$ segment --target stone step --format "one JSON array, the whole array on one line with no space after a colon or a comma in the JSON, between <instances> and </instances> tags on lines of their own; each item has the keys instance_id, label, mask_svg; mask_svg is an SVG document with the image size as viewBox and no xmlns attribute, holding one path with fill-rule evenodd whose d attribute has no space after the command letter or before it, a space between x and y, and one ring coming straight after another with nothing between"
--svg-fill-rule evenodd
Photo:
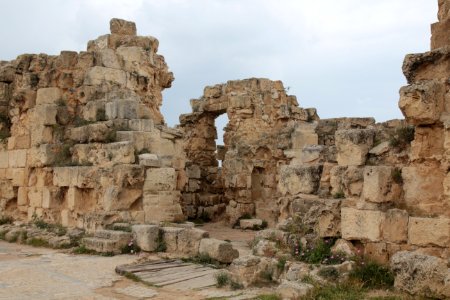
<instances>
[{"instance_id":1,"label":"stone step","mask_svg":"<svg viewBox=\"0 0 450 300\"><path fill-rule=\"evenodd\" d=\"M97 230L94 235L94 237L103 239L107 239L109 240L123 242L128 243L132 238L132 233L123 231L113 230Z\"/></svg>"},{"instance_id":2,"label":"stone step","mask_svg":"<svg viewBox=\"0 0 450 300\"><path fill-rule=\"evenodd\" d=\"M82 240L82 244L88 249L93 250L100 253L106 253L110 252L115 253L120 253L122 248L127 245L128 241L116 241L109 239L94 237L89 237L87 238L83 238Z\"/></svg>"}]
</instances>

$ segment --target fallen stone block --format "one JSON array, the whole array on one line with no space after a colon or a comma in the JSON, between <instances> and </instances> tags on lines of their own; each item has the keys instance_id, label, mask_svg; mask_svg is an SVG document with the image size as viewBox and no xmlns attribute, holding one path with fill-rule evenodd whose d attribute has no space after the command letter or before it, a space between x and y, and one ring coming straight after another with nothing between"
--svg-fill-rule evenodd
<instances>
[{"instance_id":1,"label":"fallen stone block","mask_svg":"<svg viewBox=\"0 0 450 300\"><path fill-rule=\"evenodd\" d=\"M234 259L239 257L239 252L235 249L233 247L231 243L225 241L209 238L205 238L200 241L199 252L201 254L208 254L211 258L216 260L222 263L231 263Z\"/></svg>"},{"instance_id":2,"label":"fallen stone block","mask_svg":"<svg viewBox=\"0 0 450 300\"><path fill-rule=\"evenodd\" d=\"M158 247L158 240L160 228L156 225L133 225L132 230L133 236L137 244L143 251L147 251L151 252L155 251Z\"/></svg>"},{"instance_id":3,"label":"fallen stone block","mask_svg":"<svg viewBox=\"0 0 450 300\"><path fill-rule=\"evenodd\" d=\"M401 251L394 254L390 262L391 267L396 275L394 284L395 288L414 295L437 298L438 299L446 299L450 298L450 270L447 265L447 261L433 256L424 255L412 252L405 251Z\"/></svg>"}]
</instances>

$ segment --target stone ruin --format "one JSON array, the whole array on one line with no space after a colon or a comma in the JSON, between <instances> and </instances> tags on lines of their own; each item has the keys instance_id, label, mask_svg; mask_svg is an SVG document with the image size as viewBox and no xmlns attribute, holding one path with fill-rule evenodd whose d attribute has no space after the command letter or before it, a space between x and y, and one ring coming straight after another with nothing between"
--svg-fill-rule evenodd
<instances>
[{"instance_id":1,"label":"stone ruin","mask_svg":"<svg viewBox=\"0 0 450 300\"><path fill-rule=\"evenodd\" d=\"M231 81L205 88L201 98L191 100L192 113L180 116L180 125L174 128L167 127L159 110L163 90L170 87L174 77L158 50L158 41L152 37L137 36L135 23L114 19L110 23L111 33L89 42L86 52L63 51L57 56L24 54L9 62L0 61L0 133L2 140L0 155L0 212L17 220L30 221L35 218L93 232L116 222L139 224L163 222L179 222L189 219L225 220L231 227L245 215L267 221L270 227L282 228L296 222L309 233L321 237L340 237L362 247L365 255L382 263L396 259L394 254L412 250L417 255L430 255L446 261L450 258L450 85L450 0L439 0L439 22L432 25L431 52L406 55L402 68L409 85L401 88L399 106L406 119L376 123L373 118L344 118L320 119L314 108L300 108L295 96L288 95L281 82L255 78ZM225 113L230 121L224 130L224 145L216 145L217 132L214 119Z\"/></svg>"}]
</instances>

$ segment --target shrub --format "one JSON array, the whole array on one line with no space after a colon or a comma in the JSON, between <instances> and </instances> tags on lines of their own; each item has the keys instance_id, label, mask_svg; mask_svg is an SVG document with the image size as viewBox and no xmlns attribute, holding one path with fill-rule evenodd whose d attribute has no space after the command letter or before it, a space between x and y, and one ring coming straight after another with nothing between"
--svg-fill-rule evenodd
<instances>
[{"instance_id":1,"label":"shrub","mask_svg":"<svg viewBox=\"0 0 450 300\"><path fill-rule=\"evenodd\" d=\"M338 199L345 198L345 195L343 191L340 191L336 192L333 196L334 199Z\"/></svg>"},{"instance_id":2,"label":"shrub","mask_svg":"<svg viewBox=\"0 0 450 300\"><path fill-rule=\"evenodd\" d=\"M277 268L281 271L283 271L285 267L287 261L286 257L280 257L278 260L277 264Z\"/></svg>"},{"instance_id":3,"label":"shrub","mask_svg":"<svg viewBox=\"0 0 450 300\"><path fill-rule=\"evenodd\" d=\"M75 254L97 254L97 252L93 250L86 248L86 246L85 245L81 245L71 251Z\"/></svg>"},{"instance_id":4,"label":"shrub","mask_svg":"<svg viewBox=\"0 0 450 300\"><path fill-rule=\"evenodd\" d=\"M372 261L358 261L356 267L350 274L350 278L356 279L362 282L363 287L370 288L385 288L392 287L394 283L394 274L388 267L384 266Z\"/></svg>"},{"instance_id":5,"label":"shrub","mask_svg":"<svg viewBox=\"0 0 450 300\"><path fill-rule=\"evenodd\" d=\"M106 115L105 109L104 108L101 108L97 109L96 113L96 117L97 121L105 121L107 120Z\"/></svg>"},{"instance_id":6,"label":"shrub","mask_svg":"<svg viewBox=\"0 0 450 300\"><path fill-rule=\"evenodd\" d=\"M155 251L158 252L165 252L167 250L167 246L165 241L164 239L164 235L162 230L159 230L157 240L156 239L157 246Z\"/></svg>"},{"instance_id":7,"label":"shrub","mask_svg":"<svg viewBox=\"0 0 450 300\"><path fill-rule=\"evenodd\" d=\"M49 247L49 242L41 238L37 238L33 237L27 241L27 244L36 247Z\"/></svg>"},{"instance_id":8,"label":"shrub","mask_svg":"<svg viewBox=\"0 0 450 300\"><path fill-rule=\"evenodd\" d=\"M240 283L236 281L232 280L230 282L230 288L233 290L243 289L245 287Z\"/></svg>"},{"instance_id":9,"label":"shrub","mask_svg":"<svg viewBox=\"0 0 450 300\"><path fill-rule=\"evenodd\" d=\"M220 288L225 286L230 283L230 278L228 274L224 272L220 272L215 274L216 284L216 286Z\"/></svg>"},{"instance_id":10,"label":"shrub","mask_svg":"<svg viewBox=\"0 0 450 300\"><path fill-rule=\"evenodd\" d=\"M137 246L134 240L131 240L128 244L123 247L122 246L121 253L124 254L134 254L140 252L141 250L139 246Z\"/></svg>"},{"instance_id":11,"label":"shrub","mask_svg":"<svg viewBox=\"0 0 450 300\"><path fill-rule=\"evenodd\" d=\"M344 284L331 285L333 284L322 286L316 286L307 296L301 299L308 300L318 300L316 299L325 300L358 300L363 299L364 293L363 289L359 285L352 283L342 283Z\"/></svg>"},{"instance_id":12,"label":"shrub","mask_svg":"<svg viewBox=\"0 0 450 300\"><path fill-rule=\"evenodd\" d=\"M71 147L72 145L68 143L68 144L59 145L54 151L54 165L57 166L68 166L73 165L72 160Z\"/></svg>"},{"instance_id":13,"label":"shrub","mask_svg":"<svg viewBox=\"0 0 450 300\"><path fill-rule=\"evenodd\" d=\"M389 143L391 147L402 149L406 148L414 139L414 136L415 130L413 126L403 126L405 127L400 127L396 128L395 133L390 136Z\"/></svg>"},{"instance_id":14,"label":"shrub","mask_svg":"<svg viewBox=\"0 0 450 300\"><path fill-rule=\"evenodd\" d=\"M339 275L339 273L337 269L333 267L326 267L319 270L318 275L326 279L330 280L334 280L338 279Z\"/></svg>"},{"instance_id":15,"label":"shrub","mask_svg":"<svg viewBox=\"0 0 450 300\"><path fill-rule=\"evenodd\" d=\"M304 247L301 242L298 241L294 244L292 253L293 257L298 260L313 264L317 264L321 263L326 264L335 264L342 263L346 259L345 255L335 254L334 256L331 252L331 248L336 240L332 239L325 239L327 240L318 239L313 245L308 247Z\"/></svg>"},{"instance_id":16,"label":"shrub","mask_svg":"<svg viewBox=\"0 0 450 300\"><path fill-rule=\"evenodd\" d=\"M255 300L281 300L281 297L279 295L275 294L263 294L265 295L260 295L255 298Z\"/></svg>"},{"instance_id":17,"label":"shrub","mask_svg":"<svg viewBox=\"0 0 450 300\"><path fill-rule=\"evenodd\" d=\"M113 129L111 130L109 130L105 137L105 142L108 143L113 143L117 141L117 131Z\"/></svg>"},{"instance_id":18,"label":"shrub","mask_svg":"<svg viewBox=\"0 0 450 300\"><path fill-rule=\"evenodd\" d=\"M401 184L403 183L402 173L401 169L397 168L394 168L391 173L392 180L396 183Z\"/></svg>"},{"instance_id":19,"label":"shrub","mask_svg":"<svg viewBox=\"0 0 450 300\"><path fill-rule=\"evenodd\" d=\"M0 225L9 224L11 224L13 221L12 217L8 216L1 216L0 219Z\"/></svg>"},{"instance_id":20,"label":"shrub","mask_svg":"<svg viewBox=\"0 0 450 300\"><path fill-rule=\"evenodd\" d=\"M271 282L273 281L273 271L271 269L267 269L263 271L260 274L260 278L264 280L264 281Z\"/></svg>"}]
</instances>

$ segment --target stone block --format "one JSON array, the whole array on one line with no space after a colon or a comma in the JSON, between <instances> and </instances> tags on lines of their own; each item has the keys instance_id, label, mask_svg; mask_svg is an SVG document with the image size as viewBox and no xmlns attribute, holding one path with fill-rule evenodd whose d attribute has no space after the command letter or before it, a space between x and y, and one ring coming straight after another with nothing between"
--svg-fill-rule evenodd
<instances>
[{"instance_id":1,"label":"stone block","mask_svg":"<svg viewBox=\"0 0 450 300\"><path fill-rule=\"evenodd\" d=\"M32 207L42 207L42 198L43 200L42 188L32 187L28 189L28 194L29 206Z\"/></svg>"},{"instance_id":2,"label":"stone block","mask_svg":"<svg viewBox=\"0 0 450 300\"><path fill-rule=\"evenodd\" d=\"M383 265L385 265L389 262L388 255L387 244L383 242L376 243L372 243L370 242L365 244L364 251L364 256L371 260Z\"/></svg>"},{"instance_id":3,"label":"stone block","mask_svg":"<svg viewBox=\"0 0 450 300\"><path fill-rule=\"evenodd\" d=\"M191 229L184 230L178 233L178 241L177 239L178 252L191 256L196 256L199 252L200 241L204 238L209 238L209 233L203 230L194 228L189 228Z\"/></svg>"},{"instance_id":4,"label":"stone block","mask_svg":"<svg viewBox=\"0 0 450 300\"><path fill-rule=\"evenodd\" d=\"M58 106L49 104L47 105L40 105L35 107L28 112L32 115L31 120L33 124L40 125L44 125L48 126L51 125L55 125L57 124L56 120L57 110Z\"/></svg>"},{"instance_id":5,"label":"stone block","mask_svg":"<svg viewBox=\"0 0 450 300\"><path fill-rule=\"evenodd\" d=\"M8 172L7 177L12 180L12 185L15 186L27 186L28 184L28 180L29 170L26 168L11 168L13 169L8 169Z\"/></svg>"},{"instance_id":6,"label":"stone block","mask_svg":"<svg viewBox=\"0 0 450 300\"><path fill-rule=\"evenodd\" d=\"M152 252L156 250L158 246L158 240L160 228L156 225L132 225L132 232L137 244L143 251L147 251Z\"/></svg>"},{"instance_id":7,"label":"stone block","mask_svg":"<svg viewBox=\"0 0 450 300\"><path fill-rule=\"evenodd\" d=\"M166 247L166 252L173 253L178 252L178 237L180 233L186 230L185 228L173 227L162 227L161 229L163 234L163 238L167 248Z\"/></svg>"},{"instance_id":8,"label":"stone block","mask_svg":"<svg viewBox=\"0 0 450 300\"><path fill-rule=\"evenodd\" d=\"M53 137L53 130L51 126L39 125L35 125L30 129L31 141L31 146L38 146L42 144L47 144L52 143Z\"/></svg>"},{"instance_id":9,"label":"stone block","mask_svg":"<svg viewBox=\"0 0 450 300\"><path fill-rule=\"evenodd\" d=\"M356 240L372 241L374 242L382 240L382 225L385 219L385 213L379 211L365 210L360 210L352 208L341 208L341 229L342 237L347 240Z\"/></svg>"},{"instance_id":10,"label":"stone block","mask_svg":"<svg viewBox=\"0 0 450 300\"><path fill-rule=\"evenodd\" d=\"M450 247L450 218L430 218L410 217L408 225L408 243L413 245L424 246Z\"/></svg>"},{"instance_id":11,"label":"stone block","mask_svg":"<svg viewBox=\"0 0 450 300\"><path fill-rule=\"evenodd\" d=\"M201 177L201 170L199 166L194 164L193 164L186 167L186 173L187 177L194 179L200 179Z\"/></svg>"},{"instance_id":12,"label":"stone block","mask_svg":"<svg viewBox=\"0 0 450 300\"><path fill-rule=\"evenodd\" d=\"M400 88L400 97L399 106L402 112L409 124L418 125L428 125L433 124L438 121L443 110L445 89L444 85L437 80L430 80Z\"/></svg>"},{"instance_id":13,"label":"stone block","mask_svg":"<svg viewBox=\"0 0 450 300\"><path fill-rule=\"evenodd\" d=\"M59 207L63 200L64 199L59 199L59 188L55 187L41 187L42 195L42 208L47 209L51 209Z\"/></svg>"},{"instance_id":14,"label":"stone block","mask_svg":"<svg viewBox=\"0 0 450 300\"><path fill-rule=\"evenodd\" d=\"M386 212L386 218L383 224L382 230L383 232L383 239L388 242L399 243L406 242L408 237L408 215L407 211L398 209L391 209Z\"/></svg>"},{"instance_id":15,"label":"stone block","mask_svg":"<svg viewBox=\"0 0 450 300\"><path fill-rule=\"evenodd\" d=\"M154 125L153 120L149 119L132 119L128 121L128 125L130 129L136 131L140 131L149 132L154 130Z\"/></svg>"},{"instance_id":16,"label":"stone block","mask_svg":"<svg viewBox=\"0 0 450 300\"><path fill-rule=\"evenodd\" d=\"M301 149L305 146L310 145L317 145L318 143L318 136L316 132L315 133L317 125L315 124L301 124L299 128L298 128L293 132L291 137L292 141L292 149Z\"/></svg>"},{"instance_id":17,"label":"stone block","mask_svg":"<svg viewBox=\"0 0 450 300\"><path fill-rule=\"evenodd\" d=\"M26 187L20 187L18 188L17 201L17 205L20 206L24 206L28 205L28 188Z\"/></svg>"},{"instance_id":18,"label":"stone block","mask_svg":"<svg viewBox=\"0 0 450 300\"><path fill-rule=\"evenodd\" d=\"M380 203L385 202L393 202L398 200L400 196L402 191L401 186L396 180L394 172L397 172L393 167L387 166L369 166L364 168L364 172L363 199L370 202Z\"/></svg>"},{"instance_id":19,"label":"stone block","mask_svg":"<svg viewBox=\"0 0 450 300\"><path fill-rule=\"evenodd\" d=\"M138 119L138 102L134 100L114 100L114 101L106 103L105 107L106 115L107 119L111 120L114 119Z\"/></svg>"},{"instance_id":20,"label":"stone block","mask_svg":"<svg viewBox=\"0 0 450 300\"><path fill-rule=\"evenodd\" d=\"M394 254L390 262L391 269L396 273L394 287L399 290L415 295L435 298L440 299L446 299L450 298L450 288L448 280L450 273L448 266L448 261L437 257L425 255L413 252L401 251Z\"/></svg>"},{"instance_id":21,"label":"stone block","mask_svg":"<svg viewBox=\"0 0 450 300\"><path fill-rule=\"evenodd\" d=\"M185 220L181 209L180 202L180 194L177 190L172 192L159 192L156 194L144 194L143 199L143 209L145 213L145 222L170 221L168 222L179 221Z\"/></svg>"},{"instance_id":22,"label":"stone block","mask_svg":"<svg viewBox=\"0 0 450 300\"><path fill-rule=\"evenodd\" d=\"M139 164L146 167L152 167L157 168L161 167L161 161L156 154L144 153L145 154L141 154L138 156L139 160Z\"/></svg>"},{"instance_id":23,"label":"stone block","mask_svg":"<svg viewBox=\"0 0 450 300\"><path fill-rule=\"evenodd\" d=\"M351 129L347 130L340 130L336 131L335 136L335 142L337 149L337 160L339 165L351 165L355 166L364 165L366 161L367 155L369 151L373 145L374 134L374 130L368 129Z\"/></svg>"},{"instance_id":24,"label":"stone block","mask_svg":"<svg viewBox=\"0 0 450 300\"><path fill-rule=\"evenodd\" d=\"M176 189L177 177L176 172L174 168L151 168L146 171L146 176L144 184L144 192L170 191L174 191Z\"/></svg>"},{"instance_id":25,"label":"stone block","mask_svg":"<svg viewBox=\"0 0 450 300\"><path fill-rule=\"evenodd\" d=\"M293 195L300 194L298 193L311 194L316 193L319 186L321 175L322 169L322 165L311 166L295 165L293 166L290 165L286 166L282 166L280 169L280 180L278 184L278 190L284 195L288 194Z\"/></svg>"},{"instance_id":26,"label":"stone block","mask_svg":"<svg viewBox=\"0 0 450 300\"><path fill-rule=\"evenodd\" d=\"M404 196L405 204L409 207L414 207L414 209L423 213L441 214L448 209L441 200L441 196L443 193L444 172L437 166L429 165L416 165L418 166L403 167L402 172Z\"/></svg>"},{"instance_id":27,"label":"stone block","mask_svg":"<svg viewBox=\"0 0 450 300\"><path fill-rule=\"evenodd\" d=\"M111 34L128 35L132 36L136 36L137 30L136 31L136 26L134 22L127 21L122 19L121 19L114 18L110 20L110 30Z\"/></svg>"},{"instance_id":28,"label":"stone block","mask_svg":"<svg viewBox=\"0 0 450 300\"><path fill-rule=\"evenodd\" d=\"M70 187L67 192L66 196L67 202L67 206L70 211L77 210L83 207L83 196L82 191L75 187Z\"/></svg>"},{"instance_id":29,"label":"stone block","mask_svg":"<svg viewBox=\"0 0 450 300\"><path fill-rule=\"evenodd\" d=\"M307 296L314 288L315 287L311 284L302 282L297 282L285 280L283 280L281 284L276 288L276 293L283 299L300 299L303 297Z\"/></svg>"},{"instance_id":30,"label":"stone block","mask_svg":"<svg viewBox=\"0 0 450 300\"><path fill-rule=\"evenodd\" d=\"M233 247L231 243L225 241L209 238L205 238L200 241L199 252L201 254L208 254L212 258L220 262L225 263L231 263L235 259L239 257L239 252L235 249Z\"/></svg>"},{"instance_id":31,"label":"stone block","mask_svg":"<svg viewBox=\"0 0 450 300\"><path fill-rule=\"evenodd\" d=\"M55 87L50 87L48 88L41 88L37 90L36 103L36 105L58 104L58 103L62 98L61 90L59 88Z\"/></svg>"},{"instance_id":32,"label":"stone block","mask_svg":"<svg viewBox=\"0 0 450 300\"><path fill-rule=\"evenodd\" d=\"M263 222L261 219L242 219L239 221L239 225L240 229L248 229L252 230L254 229L258 229L262 226Z\"/></svg>"},{"instance_id":33,"label":"stone block","mask_svg":"<svg viewBox=\"0 0 450 300\"><path fill-rule=\"evenodd\" d=\"M96 85L109 84L118 85L122 87L126 86L127 81L127 77L125 71L115 69L102 67L98 66L94 66L87 71L84 81L84 84L89 86L91 85L95 86Z\"/></svg>"},{"instance_id":34,"label":"stone block","mask_svg":"<svg viewBox=\"0 0 450 300\"><path fill-rule=\"evenodd\" d=\"M30 148L31 144L31 137L28 133L24 135L12 136L8 138L8 150L19 149L26 149Z\"/></svg>"},{"instance_id":35,"label":"stone block","mask_svg":"<svg viewBox=\"0 0 450 300\"><path fill-rule=\"evenodd\" d=\"M9 167L9 152L7 151L0 151L0 167L1 169L5 169Z\"/></svg>"},{"instance_id":36,"label":"stone block","mask_svg":"<svg viewBox=\"0 0 450 300\"><path fill-rule=\"evenodd\" d=\"M154 142L158 142L159 138L159 133L154 132L134 131L117 131L116 138L117 141L129 141L133 143L135 150L139 152L144 149L148 150L152 153L158 154L151 149L156 147L152 146ZM162 153L162 155L170 155L168 154Z\"/></svg>"},{"instance_id":37,"label":"stone block","mask_svg":"<svg viewBox=\"0 0 450 300\"><path fill-rule=\"evenodd\" d=\"M117 69L121 69L120 63L118 58L114 50L109 48L105 48L107 49L102 49L95 52L94 54L96 59L96 63L100 66L108 68Z\"/></svg>"},{"instance_id":38,"label":"stone block","mask_svg":"<svg viewBox=\"0 0 450 300\"><path fill-rule=\"evenodd\" d=\"M352 197L359 197L363 189L363 167L357 166L335 166L330 168L330 176L331 194L335 197L339 196Z\"/></svg>"},{"instance_id":39,"label":"stone block","mask_svg":"<svg viewBox=\"0 0 450 300\"><path fill-rule=\"evenodd\" d=\"M18 150L13 150L9 151L8 159L10 168L22 168L26 166L27 162L27 150L25 149L22 149Z\"/></svg>"}]
</instances>

